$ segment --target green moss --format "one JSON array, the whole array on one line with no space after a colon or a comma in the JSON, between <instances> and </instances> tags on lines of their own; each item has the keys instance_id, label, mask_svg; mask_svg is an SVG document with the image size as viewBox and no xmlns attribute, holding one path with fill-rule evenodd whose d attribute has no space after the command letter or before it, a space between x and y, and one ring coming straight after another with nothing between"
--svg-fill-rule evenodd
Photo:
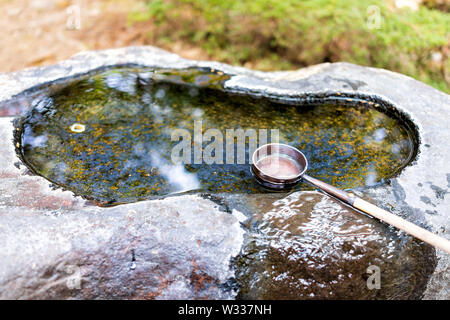
<instances>
[{"instance_id":1,"label":"green moss","mask_svg":"<svg viewBox=\"0 0 450 320\"><path fill-rule=\"evenodd\" d=\"M154 19L159 24L156 34L151 34L154 43L163 45L169 41L187 41L203 47L213 58L234 64L245 64L249 62L257 68L265 70L290 69L328 61L344 61L388 69L406 74L446 92L450 90L448 79L448 70L449 58L444 49L448 44L450 17L448 13L422 6L415 12L408 9L394 9L387 1L377 0L370 1L350 0L343 1L313 0L302 1L294 0L246 0L242 1L220 0L169 0L165 1L148 1L148 11L149 19ZM380 28L371 28L376 13L371 8L379 11L381 18ZM433 62L431 57L433 52L443 52L443 61ZM131 20L137 19L138 13L130 15ZM162 38L166 39L164 44L159 42Z\"/></svg>"}]
</instances>

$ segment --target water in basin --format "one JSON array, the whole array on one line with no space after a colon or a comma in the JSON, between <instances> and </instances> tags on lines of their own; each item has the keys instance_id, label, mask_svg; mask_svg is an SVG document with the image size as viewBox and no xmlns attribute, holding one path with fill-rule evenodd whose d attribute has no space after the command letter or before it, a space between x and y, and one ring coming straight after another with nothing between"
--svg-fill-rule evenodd
<instances>
[{"instance_id":1,"label":"water in basin","mask_svg":"<svg viewBox=\"0 0 450 320\"><path fill-rule=\"evenodd\" d=\"M248 154L250 146L246 146L246 164L174 164L171 160L171 152L178 142L170 138L175 129L186 129L193 134L195 123L201 121L201 130L216 129L226 137L226 129L260 130L277 129L281 143L289 144L303 151L310 161L309 174L341 188L350 188L375 184L398 173L411 159L415 148L409 129L396 119L365 104L327 103L312 105L282 103L260 98L230 94L220 89L228 76L212 70L155 70L143 68L122 67L98 72L67 81L62 85L42 90L32 102L32 109L22 119L19 129L21 133L19 143L22 159L34 172L75 193L103 204L127 203L185 191L209 192L258 193L266 191L255 182L249 169ZM304 184L298 184L297 190L310 188ZM210 142L204 140L201 147L205 150ZM223 160L228 156L224 147Z\"/></svg>"}]
</instances>

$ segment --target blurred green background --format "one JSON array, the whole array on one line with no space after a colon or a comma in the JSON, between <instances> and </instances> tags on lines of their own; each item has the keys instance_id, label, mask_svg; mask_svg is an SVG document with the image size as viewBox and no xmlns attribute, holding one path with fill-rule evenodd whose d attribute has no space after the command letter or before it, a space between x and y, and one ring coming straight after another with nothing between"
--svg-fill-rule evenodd
<instances>
[{"instance_id":1,"label":"blurred green background","mask_svg":"<svg viewBox=\"0 0 450 320\"><path fill-rule=\"evenodd\" d=\"M0 0L0 26L2 33L0 40L0 71L10 71L22 69L26 67L50 64L67 58L80 51L137 45L155 45L191 59L209 59L261 70L290 70L324 62L344 61L396 71L413 77L445 92L450 93L450 0L242 0L238 1L224 0Z\"/></svg>"},{"instance_id":2,"label":"blurred green background","mask_svg":"<svg viewBox=\"0 0 450 320\"><path fill-rule=\"evenodd\" d=\"M402 1L374 0L370 1L352 0L338 1L328 0L243 0L239 1L221 0L154 0L145 2L145 9L130 13L130 22L152 20L158 27L149 36L153 42L162 45L179 40L203 47L213 59L239 65L249 63L252 67L263 70L287 70L324 62L345 61L363 65L383 68L406 74L431 85L445 92L449 92L450 66L449 52L450 26L449 1Z\"/></svg>"}]
</instances>

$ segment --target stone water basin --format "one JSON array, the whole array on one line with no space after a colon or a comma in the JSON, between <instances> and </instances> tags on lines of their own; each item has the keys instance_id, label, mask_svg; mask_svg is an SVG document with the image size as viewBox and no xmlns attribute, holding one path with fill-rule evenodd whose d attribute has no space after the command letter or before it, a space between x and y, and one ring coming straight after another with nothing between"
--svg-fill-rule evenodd
<instances>
[{"instance_id":1,"label":"stone water basin","mask_svg":"<svg viewBox=\"0 0 450 320\"><path fill-rule=\"evenodd\" d=\"M161 70L130 68L116 68L97 72L65 83L35 97L30 110L18 123L17 146L24 163L36 173L59 185L103 206L131 202L188 191L211 193L267 193L251 176L248 164L172 164L170 156L177 141L171 141L171 133L178 129L194 130L195 121L202 120L202 133L211 128L224 132L228 129L279 129L280 141L304 150L311 162L311 174L342 188L351 188L377 184L398 173L415 155L414 132L398 120L375 109L375 103L370 104L356 100L305 105L287 104L249 96L231 95L220 90L220 86L227 76L206 70ZM431 270L425 261L432 259L433 251L403 235L399 236L373 221L316 192L308 193L295 193L274 202L260 197L266 208L274 207L266 213L244 210L252 218L259 214L262 223L250 229L251 239L242 254L247 260L243 266L237 265L238 271L246 274L237 278L242 298L375 298L378 291L368 290L364 278L368 265L379 264L390 273L384 273L383 280L392 282L388 293L379 297L389 298L396 297L403 298L418 297ZM403 270L412 270L417 278L404 280ZM259 279L258 269L265 264L264 275ZM308 188L306 184L299 184L296 190ZM74 124L79 124L84 130L74 130ZM259 281L245 279L249 275ZM225 146L223 160L228 156ZM248 160L249 147L247 143L246 154ZM201 146L206 149L209 141ZM247 254L256 250L257 255Z\"/></svg>"},{"instance_id":2,"label":"stone water basin","mask_svg":"<svg viewBox=\"0 0 450 320\"><path fill-rule=\"evenodd\" d=\"M421 211L404 201L412 192L401 181L408 169L418 167L427 137L417 119L395 106L389 99L358 91L358 86L374 86L355 69L347 72L348 81L340 81L330 68L320 80L312 80L323 71L307 72L296 81L291 74L273 73L270 78L227 66L173 59L158 51L161 61L149 67L138 58L140 66L111 63L88 69L69 78L57 77L54 82L46 83L0 103L3 114L14 114L16 109L24 112L14 120L14 128L0 122L10 136L14 132L14 144L4 144L3 163L7 164L0 177L4 183L0 189L2 232L0 238L8 249L1 252L0 296L14 298L132 298L145 299L198 298L255 299L417 299L426 296L445 296L448 286L442 276L449 264L434 249L411 237L354 210L304 184L280 193L274 193L257 185L250 173L248 164L175 164L170 161L171 152L178 141L172 141L170 133L179 128L193 133L196 121L202 121L202 134L213 128L224 133L228 129L279 129L280 141L303 150L311 163L309 174L355 193L419 224L430 222ZM369 266L381 269L381 289L368 289ZM73 280L67 266L79 271L80 287L67 288L67 280ZM296 91L307 92L310 85L317 86L317 92L299 95ZM445 193L440 193L442 202L431 201L437 210L445 201ZM227 142L219 139L227 156ZM13 261L21 261L21 269L14 268ZM203 141L202 149L207 151L209 141ZM248 160L249 145L244 149ZM11 166L18 159L22 165Z\"/></svg>"}]
</instances>

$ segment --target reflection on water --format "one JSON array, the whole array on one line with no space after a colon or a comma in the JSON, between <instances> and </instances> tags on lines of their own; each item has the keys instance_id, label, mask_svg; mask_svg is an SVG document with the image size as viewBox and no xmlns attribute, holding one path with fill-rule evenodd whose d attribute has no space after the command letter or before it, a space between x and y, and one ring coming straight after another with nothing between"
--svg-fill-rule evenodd
<instances>
[{"instance_id":1,"label":"reflection on water","mask_svg":"<svg viewBox=\"0 0 450 320\"><path fill-rule=\"evenodd\" d=\"M217 129L225 136L225 129L279 129L281 142L292 145L305 153L310 163L309 174L341 188L347 188L375 184L399 171L410 159L414 146L407 129L397 121L380 112L366 106L325 105L309 106L287 105L253 97L232 95L216 89L227 76L221 74L195 70L155 71L148 69L118 68L88 75L51 89L44 89L33 96L32 109L24 118L21 144L24 159L37 173L78 194L106 203L130 202L187 190L199 190L211 192L242 192L246 193L265 192L254 180L247 165L231 164L174 164L170 162L171 151L178 142L171 141L171 133L176 129L187 129L193 135L194 121L201 120L203 133L209 129ZM83 130L70 130L74 124L84 125ZM300 183L296 189L309 188ZM201 148L206 148L209 143L204 141ZM246 153L248 163L248 147Z\"/></svg>"},{"instance_id":2,"label":"reflection on water","mask_svg":"<svg viewBox=\"0 0 450 320\"><path fill-rule=\"evenodd\" d=\"M382 128L375 130L374 135L373 134L375 142L382 142L385 137L386 137L387 133L385 128Z\"/></svg>"},{"instance_id":3,"label":"reflection on water","mask_svg":"<svg viewBox=\"0 0 450 320\"><path fill-rule=\"evenodd\" d=\"M200 188L200 183L195 174L193 173L189 173L182 164L174 164L170 163L162 157L158 152L154 150L150 150L150 155L152 164L160 174L166 178L168 184L172 186L172 192L184 192L194 190Z\"/></svg>"}]
</instances>

